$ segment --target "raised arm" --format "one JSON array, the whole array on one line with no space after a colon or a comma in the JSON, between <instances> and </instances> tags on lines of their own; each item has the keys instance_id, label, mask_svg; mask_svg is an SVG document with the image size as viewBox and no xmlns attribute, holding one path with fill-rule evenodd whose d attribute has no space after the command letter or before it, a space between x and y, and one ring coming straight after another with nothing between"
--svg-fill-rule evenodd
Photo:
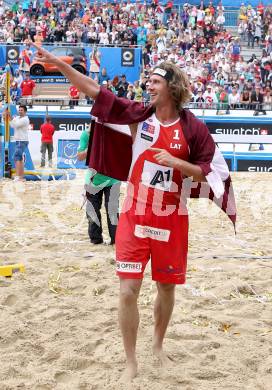
<instances>
[{"instance_id":1,"label":"raised arm","mask_svg":"<svg viewBox=\"0 0 272 390\"><path fill-rule=\"evenodd\" d=\"M35 57L38 61L45 63L50 63L56 65L60 72L70 81L72 85L78 88L81 92L90 97L94 99L98 96L100 90L100 86L93 80L89 77L82 74L66 63L43 48L36 44L32 43L31 45L37 49Z\"/></svg>"}]
</instances>

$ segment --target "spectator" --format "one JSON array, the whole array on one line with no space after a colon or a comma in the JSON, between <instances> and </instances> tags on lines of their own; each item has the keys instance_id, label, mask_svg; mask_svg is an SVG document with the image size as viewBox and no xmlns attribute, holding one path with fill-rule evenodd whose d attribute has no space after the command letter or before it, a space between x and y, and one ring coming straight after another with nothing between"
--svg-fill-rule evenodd
<instances>
[{"instance_id":1,"label":"spectator","mask_svg":"<svg viewBox=\"0 0 272 390\"><path fill-rule=\"evenodd\" d=\"M251 97L251 101L254 111L253 115L256 116L258 116L261 111L264 115L266 115L266 112L263 107L264 98L263 94L259 85L256 85L255 87L255 91L252 92Z\"/></svg>"},{"instance_id":2,"label":"spectator","mask_svg":"<svg viewBox=\"0 0 272 390\"><path fill-rule=\"evenodd\" d=\"M51 118L47 116L44 124L41 125L40 130L42 136L41 139L41 167L45 167L46 155L46 150L48 154L48 159L49 167L52 167L52 163L53 145L53 135L55 131L55 127L54 126L51 122Z\"/></svg>"},{"instance_id":3,"label":"spectator","mask_svg":"<svg viewBox=\"0 0 272 390\"><path fill-rule=\"evenodd\" d=\"M119 97L126 97L127 92L128 88L128 84L129 85L126 79L126 75L124 73L121 77L121 79L118 83L116 87L117 95Z\"/></svg>"},{"instance_id":4,"label":"spectator","mask_svg":"<svg viewBox=\"0 0 272 390\"><path fill-rule=\"evenodd\" d=\"M97 79L100 71L100 66L101 56L100 52L96 46L95 45L90 55L90 68L89 73L90 71L90 75L94 80L96 76L97 77Z\"/></svg>"},{"instance_id":5,"label":"spectator","mask_svg":"<svg viewBox=\"0 0 272 390\"><path fill-rule=\"evenodd\" d=\"M216 95L218 103L216 114L217 115L221 115L223 110L227 114L229 114L229 107L228 94L226 89L221 85L218 86L218 92L217 90Z\"/></svg>"},{"instance_id":6,"label":"spectator","mask_svg":"<svg viewBox=\"0 0 272 390\"><path fill-rule=\"evenodd\" d=\"M134 100L135 96L135 93L133 84L129 84L128 86L128 90L126 96L126 98L130 100Z\"/></svg>"},{"instance_id":7,"label":"spectator","mask_svg":"<svg viewBox=\"0 0 272 390\"><path fill-rule=\"evenodd\" d=\"M216 103L218 103L216 95L214 91L213 90L211 85L209 85L208 84L207 89L204 93L203 96L205 103L205 108L214 108L216 107Z\"/></svg>"},{"instance_id":8,"label":"spectator","mask_svg":"<svg viewBox=\"0 0 272 390\"><path fill-rule=\"evenodd\" d=\"M140 85L140 83L137 79L134 83L134 90L135 94L134 99L135 101L140 102L143 100L143 90Z\"/></svg>"},{"instance_id":9,"label":"spectator","mask_svg":"<svg viewBox=\"0 0 272 390\"><path fill-rule=\"evenodd\" d=\"M20 100L22 91L21 90L18 86L16 81L11 82L10 95L12 101L14 104L18 104L19 100Z\"/></svg>"},{"instance_id":10,"label":"spectator","mask_svg":"<svg viewBox=\"0 0 272 390\"><path fill-rule=\"evenodd\" d=\"M240 95L239 95L236 87L233 87L231 93L229 95L228 100L229 98L229 103L230 109L234 110L238 108L239 107L240 99Z\"/></svg>"},{"instance_id":11,"label":"spectator","mask_svg":"<svg viewBox=\"0 0 272 390\"><path fill-rule=\"evenodd\" d=\"M109 244L113 245L115 242L116 229L119 216L118 212L119 204L120 182L107 176L99 174L94 175L92 171L88 169L85 176L85 186L87 201L86 213L88 221L88 233L91 243L96 245L103 243L101 211L103 196L104 196L105 205L107 217L107 221L110 240ZM90 134L90 130L86 131L83 131L80 138L80 142L77 156L78 160L83 161L86 159Z\"/></svg>"},{"instance_id":12,"label":"spectator","mask_svg":"<svg viewBox=\"0 0 272 390\"><path fill-rule=\"evenodd\" d=\"M266 87L264 91L263 102L263 109L266 110L272 110L272 92L271 87Z\"/></svg>"},{"instance_id":13,"label":"spectator","mask_svg":"<svg viewBox=\"0 0 272 390\"><path fill-rule=\"evenodd\" d=\"M20 115L14 116L10 122L10 126L14 128L15 151L14 155L15 167L15 174L14 181L20 181L24 180L24 168L25 152L28 146L28 137L29 123L30 125L29 119L27 115L27 107L24 105L20 105L18 110ZM3 111L2 115L5 120L6 115L10 115L8 111Z\"/></svg>"},{"instance_id":14,"label":"spectator","mask_svg":"<svg viewBox=\"0 0 272 390\"><path fill-rule=\"evenodd\" d=\"M261 24L261 19L258 19L257 15L254 19L255 23L254 39L254 43L256 40L256 42L259 47L260 43L262 34L261 26L262 22Z\"/></svg>"},{"instance_id":15,"label":"spectator","mask_svg":"<svg viewBox=\"0 0 272 390\"><path fill-rule=\"evenodd\" d=\"M241 48L238 37L235 37L233 42L231 46L232 48L231 57L232 55L232 61L235 62L239 61L240 56Z\"/></svg>"},{"instance_id":16,"label":"spectator","mask_svg":"<svg viewBox=\"0 0 272 390\"><path fill-rule=\"evenodd\" d=\"M31 58L32 53L28 46L26 48L21 51L19 58L19 70L22 72L29 72L30 68Z\"/></svg>"},{"instance_id":17,"label":"spectator","mask_svg":"<svg viewBox=\"0 0 272 390\"><path fill-rule=\"evenodd\" d=\"M101 86L104 80L105 81L107 82L110 78L107 73L107 71L105 67L103 68L102 69L102 70L98 77L98 82Z\"/></svg>"},{"instance_id":18,"label":"spectator","mask_svg":"<svg viewBox=\"0 0 272 390\"><path fill-rule=\"evenodd\" d=\"M14 79L13 77L14 82L18 83L17 84L17 86L21 86L23 79L23 77L19 69L16 69L14 72Z\"/></svg>"},{"instance_id":19,"label":"spectator","mask_svg":"<svg viewBox=\"0 0 272 390\"><path fill-rule=\"evenodd\" d=\"M70 109L73 109L75 105L76 106L77 106L79 102L80 93L78 89L74 86L71 85L69 88L69 95L70 99L69 103Z\"/></svg>"},{"instance_id":20,"label":"spectator","mask_svg":"<svg viewBox=\"0 0 272 390\"><path fill-rule=\"evenodd\" d=\"M28 104L31 109L33 105L33 100L32 102L33 96L33 92L35 88L36 85L34 81L30 79L30 74L27 72L25 75L24 79L21 84L20 86L22 93L22 98L24 98L26 103L27 104Z\"/></svg>"},{"instance_id":21,"label":"spectator","mask_svg":"<svg viewBox=\"0 0 272 390\"><path fill-rule=\"evenodd\" d=\"M241 108L246 109L251 109L251 104L250 106L251 98L251 92L245 87L242 92L240 96L240 102Z\"/></svg>"},{"instance_id":22,"label":"spectator","mask_svg":"<svg viewBox=\"0 0 272 390\"><path fill-rule=\"evenodd\" d=\"M248 43L248 47L250 47L254 48L254 41L255 29L256 27L253 21L249 21L247 24L247 31Z\"/></svg>"},{"instance_id":23,"label":"spectator","mask_svg":"<svg viewBox=\"0 0 272 390\"><path fill-rule=\"evenodd\" d=\"M205 106L204 101L205 103L205 98L203 96L203 92L201 88L200 87L197 91L197 93L193 98L193 102L194 100L195 106L193 107L198 108L205 108Z\"/></svg>"}]
</instances>

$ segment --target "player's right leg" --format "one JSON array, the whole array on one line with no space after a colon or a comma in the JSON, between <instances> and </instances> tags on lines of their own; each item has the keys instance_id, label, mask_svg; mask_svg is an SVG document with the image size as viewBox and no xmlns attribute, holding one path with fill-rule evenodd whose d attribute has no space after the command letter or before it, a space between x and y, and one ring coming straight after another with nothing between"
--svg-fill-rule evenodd
<instances>
[{"instance_id":1,"label":"player's right leg","mask_svg":"<svg viewBox=\"0 0 272 390\"><path fill-rule=\"evenodd\" d=\"M137 374L136 345L137 335L139 323L139 313L137 303L138 298L142 282L142 279L124 279L120 277L120 286L119 309L119 322L120 328L122 335L124 348L126 356L126 367L122 376L122 380L126 382L130 382Z\"/></svg>"}]
</instances>

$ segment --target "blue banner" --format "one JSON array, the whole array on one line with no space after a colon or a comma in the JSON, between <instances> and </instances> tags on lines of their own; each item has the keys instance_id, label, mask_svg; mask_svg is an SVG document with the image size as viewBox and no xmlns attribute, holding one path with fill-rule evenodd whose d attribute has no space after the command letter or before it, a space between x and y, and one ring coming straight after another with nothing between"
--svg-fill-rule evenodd
<instances>
[{"instance_id":1,"label":"blue banner","mask_svg":"<svg viewBox=\"0 0 272 390\"><path fill-rule=\"evenodd\" d=\"M72 140L74 139L67 140L59 139L58 142L57 164L57 168L62 168L60 169L67 168L75 168L86 169L85 161L79 161L77 158L77 152L79 145L79 140Z\"/></svg>"},{"instance_id":2,"label":"blue banner","mask_svg":"<svg viewBox=\"0 0 272 390\"><path fill-rule=\"evenodd\" d=\"M99 75L104 67L110 80L117 76L120 78L121 75L125 74L129 82L139 81L142 63L142 48L136 48L106 47L97 47L85 46L84 50L86 58L87 74L94 76L91 67L91 63L93 50L96 50L97 54L96 58L97 64L97 69L93 72ZM25 47L24 45L10 45L4 46L4 45L0 47L0 67L5 67L6 63L9 62L13 73L19 67L18 62L18 56L14 56L17 52L19 56ZM38 77L38 82L42 82L41 78L45 78L46 82L56 82L56 80L51 73L47 73L42 76ZM43 46L49 51L56 49L56 46ZM34 60L34 49L30 48L32 52L30 68ZM60 82L60 77L57 77L58 81L57 82Z\"/></svg>"}]
</instances>

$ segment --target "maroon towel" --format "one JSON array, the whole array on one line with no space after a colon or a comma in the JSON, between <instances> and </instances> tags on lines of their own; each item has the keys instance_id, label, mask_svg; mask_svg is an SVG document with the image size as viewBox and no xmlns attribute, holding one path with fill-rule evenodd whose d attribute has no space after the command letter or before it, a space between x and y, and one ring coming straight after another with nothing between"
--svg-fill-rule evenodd
<instances>
[{"instance_id":1,"label":"maroon towel","mask_svg":"<svg viewBox=\"0 0 272 390\"><path fill-rule=\"evenodd\" d=\"M90 151L89 167L94 168L97 172L123 181L127 180L132 158L132 138L127 135L111 129L106 124L127 125L143 121L152 115L154 111L152 106L145 107L140 103L117 97L111 92L102 87L92 109L92 115L98 119L94 127L94 133L89 147ZM184 135L188 144L190 153L189 162L200 166L205 177L212 171L211 164L213 160L215 152L215 143L206 125L198 119L188 109L183 109L180 114ZM190 190L186 189L187 196L193 198L205 197L210 199L218 205L229 217L235 226L236 219L236 212L235 199L230 175L224 182L225 192L220 198L216 198L208 183L192 183Z\"/></svg>"}]
</instances>

